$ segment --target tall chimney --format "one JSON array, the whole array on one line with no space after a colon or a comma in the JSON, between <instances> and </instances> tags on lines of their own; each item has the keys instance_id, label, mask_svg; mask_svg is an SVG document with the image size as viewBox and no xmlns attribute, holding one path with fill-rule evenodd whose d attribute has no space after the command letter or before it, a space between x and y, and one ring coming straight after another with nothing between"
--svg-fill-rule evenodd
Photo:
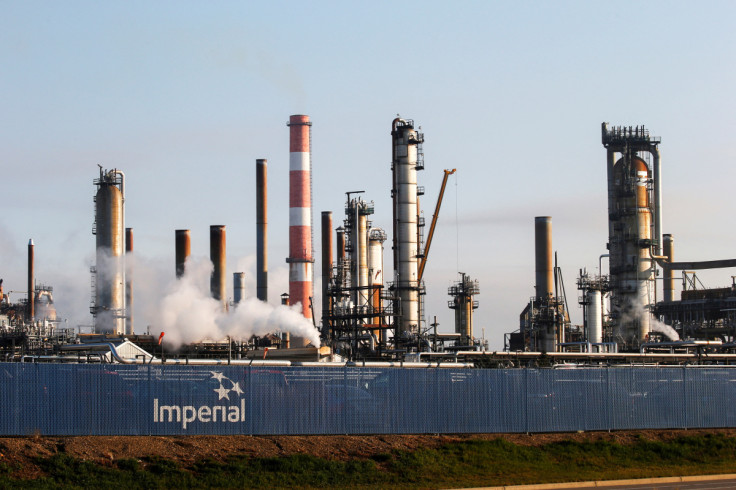
<instances>
[{"instance_id":1,"label":"tall chimney","mask_svg":"<svg viewBox=\"0 0 736 490\"><path fill-rule=\"evenodd\" d=\"M234 293L233 300L234 305L236 305L242 301L245 297L245 272L234 272L233 275L233 289Z\"/></svg>"},{"instance_id":2,"label":"tall chimney","mask_svg":"<svg viewBox=\"0 0 736 490\"><path fill-rule=\"evenodd\" d=\"M328 329L331 327L328 317L331 310L331 299L328 291L330 282L332 277L333 263L332 219L332 212L328 211L323 211L321 217L322 217L321 226L322 248L322 302L323 328Z\"/></svg>"},{"instance_id":3,"label":"tall chimney","mask_svg":"<svg viewBox=\"0 0 736 490\"><path fill-rule=\"evenodd\" d=\"M292 115L288 124L290 131L290 213L289 245L290 253L288 260L289 265L289 292L291 304L301 303L303 317L311 320L310 299L313 295L313 272L311 206L311 174L310 133L311 124L307 115ZM305 347L307 342L305 338L295 336L292 340L292 347Z\"/></svg>"},{"instance_id":4,"label":"tall chimney","mask_svg":"<svg viewBox=\"0 0 736 490\"><path fill-rule=\"evenodd\" d=\"M210 228L210 256L214 267L211 277L211 293L212 297L220 301L224 311L226 307L226 250L225 229L225 225L212 225Z\"/></svg>"},{"instance_id":5,"label":"tall chimney","mask_svg":"<svg viewBox=\"0 0 736 490\"><path fill-rule=\"evenodd\" d=\"M185 271L185 265L186 259L191 255L191 249L190 230L186 229L180 229L175 231L175 257L176 277L181 278Z\"/></svg>"},{"instance_id":6,"label":"tall chimney","mask_svg":"<svg viewBox=\"0 0 736 490\"><path fill-rule=\"evenodd\" d=\"M267 250L268 246L267 227L267 159L256 159L256 197L257 219L257 298L261 301L267 302L268 290L268 261Z\"/></svg>"},{"instance_id":7,"label":"tall chimney","mask_svg":"<svg viewBox=\"0 0 736 490\"><path fill-rule=\"evenodd\" d=\"M132 270L127 270L125 275L126 281L126 310L127 308L126 316L127 320L126 325L126 334L130 335L134 335L133 314L133 283ZM131 258L133 250L133 228L126 228L126 258ZM126 264L132 264L132 261L128 262L126 259Z\"/></svg>"},{"instance_id":8,"label":"tall chimney","mask_svg":"<svg viewBox=\"0 0 736 490\"><path fill-rule=\"evenodd\" d=\"M548 299L554 295L553 264L551 217L535 217L535 258L536 288L536 297Z\"/></svg>"},{"instance_id":9,"label":"tall chimney","mask_svg":"<svg viewBox=\"0 0 736 490\"><path fill-rule=\"evenodd\" d=\"M34 277L35 279L34 264L35 260L34 255L34 244L33 239L30 239L28 243L28 320L29 323L33 322L35 315L35 298Z\"/></svg>"}]
</instances>

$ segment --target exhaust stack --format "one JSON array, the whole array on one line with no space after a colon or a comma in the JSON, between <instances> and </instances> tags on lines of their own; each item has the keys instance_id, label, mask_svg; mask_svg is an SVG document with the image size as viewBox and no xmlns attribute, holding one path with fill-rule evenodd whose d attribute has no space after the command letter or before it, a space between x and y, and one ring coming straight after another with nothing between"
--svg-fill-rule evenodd
<instances>
[{"instance_id":1,"label":"exhaust stack","mask_svg":"<svg viewBox=\"0 0 736 490\"><path fill-rule=\"evenodd\" d=\"M134 335L133 314L133 282L132 271L128 270L126 276L126 320L127 318L126 327L126 335ZM132 257L133 249L133 228L126 228L126 257Z\"/></svg>"},{"instance_id":2,"label":"exhaust stack","mask_svg":"<svg viewBox=\"0 0 736 490\"><path fill-rule=\"evenodd\" d=\"M328 211L323 211L321 215L322 258L322 302L323 328L327 331L332 327L328 318L329 313L332 309L332 300L329 295L329 286L332 280L333 262L332 220L332 212Z\"/></svg>"},{"instance_id":3,"label":"exhaust stack","mask_svg":"<svg viewBox=\"0 0 736 490\"><path fill-rule=\"evenodd\" d=\"M310 130L312 124L307 115L292 115L288 124L290 131L290 195L289 244L290 254L286 261L289 265L289 294L291 304L301 303L303 317L311 320L310 301L313 291L312 220L311 211L311 175ZM296 336L292 339L291 346L297 348L306 346L306 339Z\"/></svg>"},{"instance_id":4,"label":"exhaust stack","mask_svg":"<svg viewBox=\"0 0 736 490\"><path fill-rule=\"evenodd\" d=\"M227 310L226 299L226 250L225 229L225 225L212 225L210 228L210 256L214 267L211 277L211 295L220 302L223 310Z\"/></svg>"},{"instance_id":5,"label":"exhaust stack","mask_svg":"<svg viewBox=\"0 0 736 490\"><path fill-rule=\"evenodd\" d=\"M35 316L35 293L34 289L35 277L35 273L34 269L35 265L34 244L33 239L30 239L28 245L28 323L33 323Z\"/></svg>"},{"instance_id":6,"label":"exhaust stack","mask_svg":"<svg viewBox=\"0 0 736 490\"><path fill-rule=\"evenodd\" d=\"M186 259L191 255L191 247L190 230L186 229L180 229L175 231L175 267L177 280L184 276Z\"/></svg>"},{"instance_id":7,"label":"exhaust stack","mask_svg":"<svg viewBox=\"0 0 736 490\"><path fill-rule=\"evenodd\" d=\"M267 159L256 159L256 209L257 215L256 219L257 223L257 298L261 301L267 302L268 290L268 261L267 250L268 246L267 229Z\"/></svg>"},{"instance_id":8,"label":"exhaust stack","mask_svg":"<svg viewBox=\"0 0 736 490\"><path fill-rule=\"evenodd\" d=\"M245 299L245 273L241 272L234 272L233 275L233 289L234 291L233 302L235 306L243 300Z\"/></svg>"}]
</instances>

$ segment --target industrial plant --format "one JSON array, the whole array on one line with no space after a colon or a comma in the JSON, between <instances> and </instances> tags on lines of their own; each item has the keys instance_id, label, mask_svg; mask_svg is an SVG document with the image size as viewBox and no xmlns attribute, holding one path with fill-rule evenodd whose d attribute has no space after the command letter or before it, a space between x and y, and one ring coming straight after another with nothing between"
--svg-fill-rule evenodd
<instances>
[{"instance_id":1,"label":"industrial plant","mask_svg":"<svg viewBox=\"0 0 736 490\"><path fill-rule=\"evenodd\" d=\"M504 352L490 352L473 321L475 309L481 308L479 280L468 270L449 288L447 306L454 316L454 332L437 332L437 322L427 318L424 276L448 178L457 170L446 168L428 228L419 205L425 188L419 184L419 173L425 169L424 135L411 119L395 118L389 127L392 160L385 179L391 190L391 203L372 200L360 189L344 189L344 210L321 210L321 305L315 302L312 184L312 122L306 114L289 117L289 220L288 291L280 295L283 307L297 312L301 322L317 331L320 341L276 325L270 332L246 337L206 338L167 350L162 333L135 333L133 311L135 270L126 266L126 256L133 252L133 228L126 228L125 173L101 167L94 181L94 226L96 262L91 269L91 312L94 322L91 332L65 326L54 308L53 287L36 282L33 239L28 244L28 283L24 298L10 299L0 279L0 360L11 361L195 363L197 359L231 362L259 360L336 363L462 363L484 367L534 367L542 362L596 365L615 363L731 363L736 360L736 282L729 288L705 289L697 278L696 270L736 267L736 260L674 261L674 236L662 232L661 140L643 126L611 126L603 122L601 163L607 170L608 242L601 245L600 264L580 264L574 298L569 298L552 240L552 216L535 217L535 295L525 304L520 300L519 327L508 325ZM210 226L210 294L222 315L229 315L246 300L244 272L233 273L232 302L227 296L226 225ZM268 230L267 159L255 161L257 301L268 302ZM182 281L190 264L191 246L190 229L174 230L175 262L171 275ZM391 205L392 223L373 223L376 207ZM675 271L681 271L684 285L680 299L674 297ZM583 310L583 325L571 322L571 304ZM485 288L487 307L492 307L493 289ZM662 296L658 296L657 280L662 283Z\"/></svg>"}]
</instances>

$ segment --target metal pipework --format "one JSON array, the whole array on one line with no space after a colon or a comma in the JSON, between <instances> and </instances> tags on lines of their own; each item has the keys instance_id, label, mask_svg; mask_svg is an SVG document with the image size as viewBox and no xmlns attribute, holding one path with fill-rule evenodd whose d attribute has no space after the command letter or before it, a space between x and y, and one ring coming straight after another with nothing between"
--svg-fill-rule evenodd
<instances>
[{"instance_id":1,"label":"metal pipework","mask_svg":"<svg viewBox=\"0 0 736 490\"><path fill-rule=\"evenodd\" d=\"M267 302L268 291L268 262L267 211L267 159L256 159L256 201L257 215L256 219L257 223L257 298L261 301Z\"/></svg>"},{"instance_id":2,"label":"metal pipework","mask_svg":"<svg viewBox=\"0 0 736 490\"><path fill-rule=\"evenodd\" d=\"M175 231L175 267L177 280L185 274L185 266L187 258L191 255L191 245L190 230L186 229L180 229Z\"/></svg>"},{"instance_id":3,"label":"metal pipework","mask_svg":"<svg viewBox=\"0 0 736 490\"><path fill-rule=\"evenodd\" d=\"M134 335L133 312L133 279L132 270L128 270L125 276L126 280L125 288L126 296L126 335ZM133 255L133 228L126 228L126 258ZM126 265L132 263L126 260Z\"/></svg>"},{"instance_id":4,"label":"metal pipework","mask_svg":"<svg viewBox=\"0 0 736 490\"><path fill-rule=\"evenodd\" d=\"M96 264L95 305L93 309L95 317L95 328L98 333L111 334L125 334L125 295L124 291L125 281L124 258L123 254L125 229L124 224L124 174L119 170L104 171L100 166L100 177L93 182L99 187L95 197L95 206Z\"/></svg>"},{"instance_id":5,"label":"metal pipework","mask_svg":"<svg viewBox=\"0 0 736 490\"><path fill-rule=\"evenodd\" d=\"M547 216L535 217L535 257L536 297L539 299L549 299L553 296L554 292L553 258L552 243L551 217Z\"/></svg>"},{"instance_id":6,"label":"metal pipework","mask_svg":"<svg viewBox=\"0 0 736 490\"><path fill-rule=\"evenodd\" d=\"M310 133L311 123L307 115L292 115L288 124L290 131L290 191L289 244L290 254L286 261L289 265L289 290L290 300L292 304L300 303L303 316L308 319L313 318L310 309L310 299L313 294L313 276L311 195L311 166ZM296 348L306 347L307 339L295 336L292 340L292 346Z\"/></svg>"},{"instance_id":7,"label":"metal pipework","mask_svg":"<svg viewBox=\"0 0 736 490\"><path fill-rule=\"evenodd\" d=\"M214 267L211 277L211 296L221 302L224 311L226 308L226 281L225 277L226 271L226 252L225 225L212 225L210 228L210 256Z\"/></svg>"},{"instance_id":8,"label":"metal pipework","mask_svg":"<svg viewBox=\"0 0 736 490\"><path fill-rule=\"evenodd\" d=\"M332 279L333 263L332 219L332 212L328 211L323 211L321 215L321 230L322 252L322 300L323 328L329 330L331 326L327 318L332 308L332 302L328 292L329 286Z\"/></svg>"},{"instance_id":9,"label":"metal pipework","mask_svg":"<svg viewBox=\"0 0 736 490\"><path fill-rule=\"evenodd\" d=\"M664 280L663 283L663 298L665 302L672 302L674 299L674 270L670 268L665 267L663 271ZM672 263L674 260L674 241L671 234L663 234L663 253L667 258L667 262Z\"/></svg>"},{"instance_id":10,"label":"metal pipework","mask_svg":"<svg viewBox=\"0 0 736 490\"><path fill-rule=\"evenodd\" d=\"M234 272L233 275L233 289L234 293L233 298L233 303L236 305L245 299L245 272Z\"/></svg>"},{"instance_id":11,"label":"metal pipework","mask_svg":"<svg viewBox=\"0 0 736 490\"><path fill-rule=\"evenodd\" d=\"M27 319L28 323L33 323L35 316L35 292L34 287L35 279L35 256L34 249L35 247L33 239L29 239L28 246L28 285L28 317Z\"/></svg>"}]
</instances>

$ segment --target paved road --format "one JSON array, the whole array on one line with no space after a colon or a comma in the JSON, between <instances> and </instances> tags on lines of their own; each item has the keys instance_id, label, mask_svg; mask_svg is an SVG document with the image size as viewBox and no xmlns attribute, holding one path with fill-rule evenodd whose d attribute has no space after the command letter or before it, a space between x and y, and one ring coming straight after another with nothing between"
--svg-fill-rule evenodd
<instances>
[{"instance_id":1,"label":"paved road","mask_svg":"<svg viewBox=\"0 0 736 490\"><path fill-rule=\"evenodd\" d=\"M646 490L736 490L736 473L726 475L714 475L658 478L635 480L603 481L593 482L583 482L548 484L486 487L485 490L561 490L565 489L588 490L596 489L617 490L627 489ZM482 490L480 489L466 489L470 490Z\"/></svg>"}]
</instances>

